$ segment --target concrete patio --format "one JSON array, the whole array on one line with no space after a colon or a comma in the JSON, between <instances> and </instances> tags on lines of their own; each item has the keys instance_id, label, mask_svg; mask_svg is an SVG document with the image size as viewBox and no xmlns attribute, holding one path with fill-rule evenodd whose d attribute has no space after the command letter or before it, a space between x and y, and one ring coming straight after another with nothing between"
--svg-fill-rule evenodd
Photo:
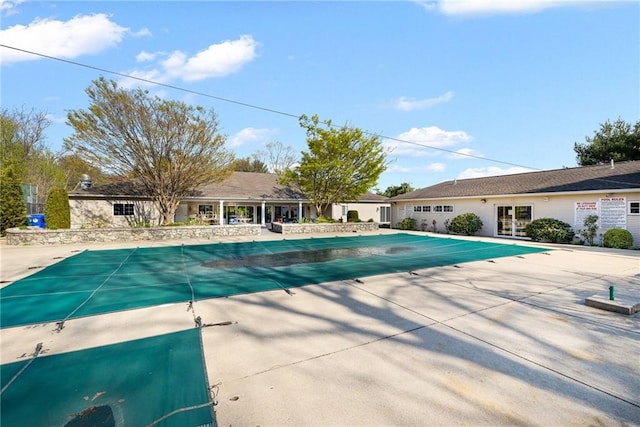
<instances>
[{"instance_id":1,"label":"concrete patio","mask_svg":"<svg viewBox=\"0 0 640 427\"><path fill-rule=\"evenodd\" d=\"M194 309L206 324L225 324L201 328L209 383L216 386L216 418L219 426L270 425L542 425L640 425L640 315L623 315L585 305L585 298L599 294L606 296L612 284L618 296L640 302L640 252L554 245L548 252L393 274L359 278L281 291L274 291L195 302ZM62 332L56 333L52 324L1 329L1 360L4 365L33 350L35 343L44 342L43 356L124 341L193 327L193 315L182 303L69 320ZM127 244L71 245L48 247L1 247L3 283L13 281L78 250L138 246L141 242ZM195 241L144 243L148 246L210 242ZM282 239L281 235L265 234L244 239ZM499 240L505 244L528 243ZM395 233L391 229L375 233ZM227 241L242 241L238 236Z\"/></svg>"}]
</instances>

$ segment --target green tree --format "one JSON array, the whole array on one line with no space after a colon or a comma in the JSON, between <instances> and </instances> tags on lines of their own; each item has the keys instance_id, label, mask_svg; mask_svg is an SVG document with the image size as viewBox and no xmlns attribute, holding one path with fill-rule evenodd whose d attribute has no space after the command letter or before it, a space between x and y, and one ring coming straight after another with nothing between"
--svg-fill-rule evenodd
<instances>
[{"instance_id":1,"label":"green tree","mask_svg":"<svg viewBox=\"0 0 640 427\"><path fill-rule=\"evenodd\" d=\"M45 206L45 222L48 229L66 229L70 228L70 210L68 194L66 188L52 188L49 192Z\"/></svg>"},{"instance_id":2,"label":"green tree","mask_svg":"<svg viewBox=\"0 0 640 427\"><path fill-rule=\"evenodd\" d=\"M45 200L50 188L60 185L64 182L64 170L58 163L58 157L45 145L45 132L50 123L46 113L33 110L28 110L23 107L10 110L5 108L0 111L0 118L2 130L0 162L3 168L6 163L11 164L19 182L34 185L38 190L38 200Z\"/></svg>"},{"instance_id":3,"label":"green tree","mask_svg":"<svg viewBox=\"0 0 640 427\"><path fill-rule=\"evenodd\" d=\"M240 172L249 172L264 173L268 173L268 169L265 163L258 159L245 158L235 159L234 166L234 170Z\"/></svg>"},{"instance_id":4,"label":"green tree","mask_svg":"<svg viewBox=\"0 0 640 427\"><path fill-rule=\"evenodd\" d=\"M0 109L0 118L13 122L12 136L12 140L17 143L22 147L22 151L24 158L29 157L33 151L41 151L47 148L45 145L45 132L51 123L46 112L33 109L29 110L24 107L11 109L6 108Z\"/></svg>"},{"instance_id":5,"label":"green tree","mask_svg":"<svg viewBox=\"0 0 640 427\"><path fill-rule=\"evenodd\" d=\"M24 224L26 219L26 208L21 187L13 168L9 166L2 169L0 176L0 235L4 236L7 229L19 226Z\"/></svg>"},{"instance_id":6,"label":"green tree","mask_svg":"<svg viewBox=\"0 0 640 427\"><path fill-rule=\"evenodd\" d=\"M390 198L398 195L403 194L414 191L414 189L409 183L403 183L398 186L390 186L383 192L379 192L376 194Z\"/></svg>"},{"instance_id":7,"label":"green tree","mask_svg":"<svg viewBox=\"0 0 640 427\"><path fill-rule=\"evenodd\" d=\"M16 141L16 123L3 113L0 117L0 170L4 171L9 168L11 168L14 179L20 183L26 171L26 164L23 146Z\"/></svg>"},{"instance_id":8,"label":"green tree","mask_svg":"<svg viewBox=\"0 0 640 427\"><path fill-rule=\"evenodd\" d=\"M601 164L611 161L619 161L640 160L640 120L636 121L635 125L628 123L621 119L617 119L613 124L609 120L602 124L599 130L595 132L593 137L585 137L585 144L574 143L574 148L578 165L583 166Z\"/></svg>"},{"instance_id":9,"label":"green tree","mask_svg":"<svg viewBox=\"0 0 640 427\"><path fill-rule=\"evenodd\" d=\"M27 163L29 168L23 179L23 183L28 183L36 186L38 190L38 200L44 202L51 189L55 187L65 186L65 171L58 162L58 157L47 148L37 151L33 151L30 155Z\"/></svg>"},{"instance_id":10,"label":"green tree","mask_svg":"<svg viewBox=\"0 0 640 427\"><path fill-rule=\"evenodd\" d=\"M87 110L72 110L67 114L68 123L75 132L65 140L65 148L76 153L88 163L98 165L108 173L138 182L153 199L166 224L171 222L181 198L191 194L202 184L223 180L233 169L233 154L224 149L225 137L219 133L217 119L214 111L152 96L142 89L128 90L118 87L117 83L100 77L86 89L91 104Z\"/></svg>"},{"instance_id":11,"label":"green tree","mask_svg":"<svg viewBox=\"0 0 640 427\"><path fill-rule=\"evenodd\" d=\"M80 156L74 153L70 153L60 157L57 162L60 167L64 172L64 186L70 192L75 191L80 187L80 183L83 179L83 175L90 177L93 186L99 186L113 182L113 177L107 174L98 167L91 164L82 159Z\"/></svg>"},{"instance_id":12,"label":"green tree","mask_svg":"<svg viewBox=\"0 0 640 427\"><path fill-rule=\"evenodd\" d=\"M374 186L382 172L386 169L385 156L380 136L366 136L362 130L345 125L339 128L332 126L331 121L321 123L318 116L308 117L303 115L300 119L300 126L306 129L308 152L303 152L300 164L295 170L289 169L281 176L281 182L286 185L293 184L300 188L315 206L318 214L322 215L329 204L356 200Z\"/></svg>"}]
</instances>

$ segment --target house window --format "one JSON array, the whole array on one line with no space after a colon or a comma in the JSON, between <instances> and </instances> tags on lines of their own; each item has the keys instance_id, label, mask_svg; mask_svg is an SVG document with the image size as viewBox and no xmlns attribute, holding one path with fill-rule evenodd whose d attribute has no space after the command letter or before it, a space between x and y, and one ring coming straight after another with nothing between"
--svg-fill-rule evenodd
<instances>
[{"instance_id":1,"label":"house window","mask_svg":"<svg viewBox=\"0 0 640 427\"><path fill-rule=\"evenodd\" d=\"M342 205L342 216L347 216L348 214L348 205Z\"/></svg>"},{"instance_id":2,"label":"house window","mask_svg":"<svg viewBox=\"0 0 640 427\"><path fill-rule=\"evenodd\" d=\"M387 206L388 207L384 207L384 206L380 208L380 222L390 222L390 214L391 208Z\"/></svg>"},{"instance_id":3,"label":"house window","mask_svg":"<svg viewBox=\"0 0 640 427\"><path fill-rule=\"evenodd\" d=\"M417 205L413 206L414 213L415 212L422 212L422 206L418 205Z\"/></svg>"},{"instance_id":4,"label":"house window","mask_svg":"<svg viewBox=\"0 0 640 427\"><path fill-rule=\"evenodd\" d=\"M629 214L632 215L640 215L640 201L633 201L629 202Z\"/></svg>"},{"instance_id":5,"label":"house window","mask_svg":"<svg viewBox=\"0 0 640 427\"><path fill-rule=\"evenodd\" d=\"M431 212L431 206L429 205L426 205L422 206L422 212Z\"/></svg>"},{"instance_id":6,"label":"house window","mask_svg":"<svg viewBox=\"0 0 640 427\"><path fill-rule=\"evenodd\" d=\"M198 212L200 216L213 214L213 205L198 205Z\"/></svg>"},{"instance_id":7,"label":"house window","mask_svg":"<svg viewBox=\"0 0 640 427\"><path fill-rule=\"evenodd\" d=\"M454 212L454 209L453 205L434 205L433 208L433 212L450 212L450 213Z\"/></svg>"},{"instance_id":8,"label":"house window","mask_svg":"<svg viewBox=\"0 0 640 427\"><path fill-rule=\"evenodd\" d=\"M113 205L113 215L116 216L133 216L134 214L134 204L129 204L117 203Z\"/></svg>"}]
</instances>

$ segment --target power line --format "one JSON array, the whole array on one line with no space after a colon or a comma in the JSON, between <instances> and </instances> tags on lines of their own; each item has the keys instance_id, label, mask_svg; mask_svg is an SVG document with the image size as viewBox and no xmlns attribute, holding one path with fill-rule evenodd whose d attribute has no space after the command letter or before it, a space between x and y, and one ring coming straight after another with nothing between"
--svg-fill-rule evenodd
<instances>
[{"instance_id":1,"label":"power line","mask_svg":"<svg viewBox=\"0 0 640 427\"><path fill-rule=\"evenodd\" d=\"M197 91L165 83L155 81L83 63L28 50L3 44L0 44L1 47L44 58L106 73L143 82L148 84L167 88L225 102L284 116L299 120L302 116L274 109L234 100ZM408 144L465 157L473 158L501 164L539 171L540 169L528 166L467 153L463 153L438 147L435 147L420 143L387 136L378 133L363 131L366 135L375 136L397 142ZM330 124L325 121L322 123L331 127L337 127L337 125Z\"/></svg>"},{"instance_id":2,"label":"power line","mask_svg":"<svg viewBox=\"0 0 640 427\"><path fill-rule=\"evenodd\" d=\"M264 111L291 117L298 119L299 116L284 112L251 104L213 95L180 87L139 77L123 73L118 72L103 68L82 63L31 51L11 46L0 44L0 47L6 48L37 56L77 66L123 77L143 82L149 84L168 88L213 99Z\"/></svg>"}]
</instances>

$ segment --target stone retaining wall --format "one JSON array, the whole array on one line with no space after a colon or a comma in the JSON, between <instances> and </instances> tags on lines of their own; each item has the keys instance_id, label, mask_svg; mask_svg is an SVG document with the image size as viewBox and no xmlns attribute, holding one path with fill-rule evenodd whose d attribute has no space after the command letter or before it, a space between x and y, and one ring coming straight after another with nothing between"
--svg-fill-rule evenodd
<instances>
[{"instance_id":1,"label":"stone retaining wall","mask_svg":"<svg viewBox=\"0 0 640 427\"><path fill-rule=\"evenodd\" d=\"M271 223L272 231L284 234L298 234L321 233L333 233L363 231L374 231L378 229L379 224L374 222L355 222L353 223L275 223Z\"/></svg>"},{"instance_id":2,"label":"stone retaining wall","mask_svg":"<svg viewBox=\"0 0 640 427\"><path fill-rule=\"evenodd\" d=\"M261 225L247 225L240 224L236 225L190 226L176 226L141 228L104 228L47 230L35 227L24 229L13 228L7 230L7 244L12 245L37 246L78 243L132 241L146 241L196 239L209 239L219 236L236 236L259 235L261 231Z\"/></svg>"}]
</instances>

